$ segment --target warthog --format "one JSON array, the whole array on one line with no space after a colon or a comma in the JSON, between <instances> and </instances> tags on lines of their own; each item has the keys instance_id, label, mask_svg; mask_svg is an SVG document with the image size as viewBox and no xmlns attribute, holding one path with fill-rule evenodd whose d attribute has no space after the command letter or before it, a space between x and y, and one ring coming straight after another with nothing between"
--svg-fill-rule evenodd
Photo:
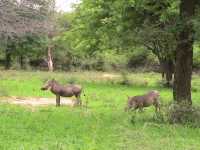
<instances>
[{"instance_id":1,"label":"warthog","mask_svg":"<svg viewBox=\"0 0 200 150\"><path fill-rule=\"evenodd\" d=\"M154 105L157 113L158 110L160 110L160 104L159 97L160 95L158 91L151 91L147 93L147 94L139 96L129 97L128 98L128 103L126 109L125 107L125 111L131 110L131 109L135 110L138 109L142 111L144 107L148 107L152 105Z\"/></svg>"},{"instance_id":2,"label":"warthog","mask_svg":"<svg viewBox=\"0 0 200 150\"><path fill-rule=\"evenodd\" d=\"M60 96L65 97L70 97L75 96L76 98L77 104L79 105L83 104L81 102L80 95L81 97L82 87L80 85L70 84L65 86L61 85L54 79L47 81L45 85L40 89L43 90L49 90L54 94L56 95L56 106L60 106Z\"/></svg>"}]
</instances>

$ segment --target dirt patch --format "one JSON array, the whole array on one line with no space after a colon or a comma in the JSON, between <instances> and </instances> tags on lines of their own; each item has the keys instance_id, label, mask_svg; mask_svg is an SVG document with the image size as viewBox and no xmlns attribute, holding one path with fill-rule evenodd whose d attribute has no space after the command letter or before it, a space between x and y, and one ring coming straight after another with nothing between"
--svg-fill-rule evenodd
<instances>
[{"instance_id":1,"label":"dirt patch","mask_svg":"<svg viewBox=\"0 0 200 150\"><path fill-rule=\"evenodd\" d=\"M10 97L8 98L4 98L4 102L7 102L11 104L21 105L36 106L41 106L56 105L56 101L55 98L41 98L25 97L26 98L22 97L24 98L20 97ZM67 98L61 98L61 105L73 106L75 105L75 101L71 99Z\"/></svg>"},{"instance_id":2,"label":"dirt patch","mask_svg":"<svg viewBox=\"0 0 200 150\"><path fill-rule=\"evenodd\" d=\"M121 75L111 74L106 73L102 75L103 78L114 79L115 78L119 78L120 76Z\"/></svg>"}]
</instances>

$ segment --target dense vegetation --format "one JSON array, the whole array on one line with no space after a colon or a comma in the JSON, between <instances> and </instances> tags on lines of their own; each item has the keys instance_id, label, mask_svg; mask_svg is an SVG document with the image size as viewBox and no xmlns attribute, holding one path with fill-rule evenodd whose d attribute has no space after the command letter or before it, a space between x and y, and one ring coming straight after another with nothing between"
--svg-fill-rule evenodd
<instances>
[{"instance_id":1,"label":"dense vegetation","mask_svg":"<svg viewBox=\"0 0 200 150\"><path fill-rule=\"evenodd\" d=\"M137 68L144 68L154 70L159 65L159 61L167 59L172 59L176 46L176 41L178 29L178 23L179 1L165 1L155 2L147 0L142 2L138 0L120 1L109 1L101 0L97 1L83 0L82 3L78 4L74 12L65 13L43 14L48 11L42 11L42 13L32 14L38 16L41 21L43 15L44 22L48 21L48 23L54 27L50 29L44 24L41 29L46 32L39 32L37 26L32 34L25 35L23 34L11 39L1 44L1 54L0 52L1 65L8 65L7 68L9 67L16 69L30 69L30 65L33 68L46 68L48 42L52 44L52 52L54 64L54 68L58 70L66 70L81 69L92 70L92 69L105 71L112 70L118 70L127 69L134 70ZM198 42L198 32L195 39L193 65L195 70L199 69L200 59L199 61L200 50ZM12 54L10 60L12 64L11 67L6 63L6 42ZM196 19L194 19L196 32L199 27L198 13ZM48 1L45 2L42 7L43 8L51 10L50 4L47 8ZM50 39L47 37L50 32L54 37ZM28 31L34 28L34 23ZM25 17L30 21L29 15ZM51 15L51 19L46 18Z\"/></svg>"}]
</instances>

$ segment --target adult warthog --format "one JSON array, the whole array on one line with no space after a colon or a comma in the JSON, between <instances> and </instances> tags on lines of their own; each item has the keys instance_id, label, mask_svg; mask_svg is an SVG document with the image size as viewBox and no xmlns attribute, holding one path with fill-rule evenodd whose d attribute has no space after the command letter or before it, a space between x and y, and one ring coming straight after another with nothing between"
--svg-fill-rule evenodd
<instances>
[{"instance_id":1,"label":"adult warthog","mask_svg":"<svg viewBox=\"0 0 200 150\"><path fill-rule=\"evenodd\" d=\"M133 109L134 110L138 109L141 110L145 107L150 107L148 106L154 105L157 113L158 110L160 110L160 104L159 97L160 95L158 91L154 90L155 91L151 91L144 95L136 96L132 97L128 97L128 102L126 107L125 110L126 111Z\"/></svg>"},{"instance_id":2,"label":"adult warthog","mask_svg":"<svg viewBox=\"0 0 200 150\"><path fill-rule=\"evenodd\" d=\"M67 85L63 86L65 85L61 85L54 79L47 81L45 84L41 89L42 90L49 90L54 94L56 95L56 106L60 106L60 99L61 95L63 97L70 97L75 96L76 98L76 104L81 105L82 103L80 98L82 90L82 87L80 85L72 84Z\"/></svg>"}]
</instances>

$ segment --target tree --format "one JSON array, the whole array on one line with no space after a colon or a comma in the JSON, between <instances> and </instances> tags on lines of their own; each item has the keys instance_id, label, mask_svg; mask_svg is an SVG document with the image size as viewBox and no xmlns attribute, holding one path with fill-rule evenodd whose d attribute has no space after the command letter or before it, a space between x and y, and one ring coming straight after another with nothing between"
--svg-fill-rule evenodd
<instances>
[{"instance_id":1,"label":"tree","mask_svg":"<svg viewBox=\"0 0 200 150\"><path fill-rule=\"evenodd\" d=\"M147 49L152 51L157 57L159 61L160 65L160 69L163 79L165 76L167 86L169 86L172 82L174 70L175 61L176 39L176 34L175 29L176 21L178 17L178 10L177 12L178 6L177 1L164 0L156 1L148 0L139 5L140 12L138 17L141 17L140 13L145 14L144 16L143 14L144 21L139 24L142 24L138 27L137 31L139 29L137 36L140 39L136 40L147 48Z\"/></svg>"},{"instance_id":2,"label":"tree","mask_svg":"<svg viewBox=\"0 0 200 150\"><path fill-rule=\"evenodd\" d=\"M72 53L76 53L74 49L69 45L75 41L72 41L72 36L76 37L75 36L74 33L70 31L71 28L73 24L72 25L72 21L74 17L74 12L68 12L66 13L57 13L56 16L56 33L51 40L51 43L54 49L53 56L52 55L54 62L54 68L68 71L71 69L72 59Z\"/></svg>"},{"instance_id":3,"label":"tree","mask_svg":"<svg viewBox=\"0 0 200 150\"><path fill-rule=\"evenodd\" d=\"M170 29L176 21L172 20L176 17L176 11L174 11L176 4L173 0L162 0L158 1L154 0L146 0L141 2L141 0L123 0L119 1L109 0L101 0L97 1L83 0L76 9L74 17L72 21L72 26L69 31L65 31L64 37L62 37L72 50L74 54L75 53L82 58L88 57L93 58L97 57L98 53L110 52L114 52L120 55L123 54L132 55L133 51L140 51L140 47L144 48L145 47L150 50L158 57L159 61L165 64L164 72L167 74L166 78L168 84L172 79L174 60L173 51L175 51L174 40L175 38L173 33ZM170 42L174 42L170 46Z\"/></svg>"},{"instance_id":4,"label":"tree","mask_svg":"<svg viewBox=\"0 0 200 150\"><path fill-rule=\"evenodd\" d=\"M28 34L32 33L33 34L46 34L50 31L52 30L51 16L54 11L54 7L55 3L54 0L1 0L0 3L0 40L4 41L4 42L7 46L7 48L5 48L5 57L6 63L5 68L9 70L11 58L12 53L16 50L14 46L10 46L20 39L28 33ZM23 56L22 59L20 60L23 60Z\"/></svg>"},{"instance_id":5,"label":"tree","mask_svg":"<svg viewBox=\"0 0 200 150\"><path fill-rule=\"evenodd\" d=\"M174 99L177 103L181 103L192 104L191 95L191 82L192 76L193 52L194 34L194 30L192 20L195 14L196 0L181 0L180 7L180 21L178 38L176 52L176 58L175 73L174 94Z\"/></svg>"},{"instance_id":6,"label":"tree","mask_svg":"<svg viewBox=\"0 0 200 150\"><path fill-rule=\"evenodd\" d=\"M148 24L148 25L143 26L137 34L139 38L138 37L137 41L142 44L149 50L151 50L154 55L158 58L160 66L160 70L162 74L162 78L166 80L166 84L167 86L171 86L172 81L174 72L175 56L176 41L174 33L168 31L168 28L170 27L162 27L162 29L159 27L153 27L153 26Z\"/></svg>"},{"instance_id":7,"label":"tree","mask_svg":"<svg viewBox=\"0 0 200 150\"><path fill-rule=\"evenodd\" d=\"M14 40L11 41L15 42L12 44L15 46L12 52L12 58L18 61L19 61L20 69L27 69L27 66L29 62L33 60L40 59L45 56L46 56L46 52L45 54L44 51L47 47L47 43L48 41L46 36L44 35L30 34L26 34L25 36L19 37Z\"/></svg>"},{"instance_id":8,"label":"tree","mask_svg":"<svg viewBox=\"0 0 200 150\"><path fill-rule=\"evenodd\" d=\"M5 52L5 69L9 69L11 66L11 56L13 52L13 50L17 49L16 48L14 41L11 40L7 40L10 42L7 42L7 44Z\"/></svg>"},{"instance_id":9,"label":"tree","mask_svg":"<svg viewBox=\"0 0 200 150\"><path fill-rule=\"evenodd\" d=\"M19 36L27 33L28 32L32 32L36 33L36 32L40 33L49 30L51 24L48 24L50 15L52 12L54 8L54 0L1 0L0 3L0 19L1 17L0 24L0 37L4 37L16 35Z\"/></svg>"}]
</instances>

